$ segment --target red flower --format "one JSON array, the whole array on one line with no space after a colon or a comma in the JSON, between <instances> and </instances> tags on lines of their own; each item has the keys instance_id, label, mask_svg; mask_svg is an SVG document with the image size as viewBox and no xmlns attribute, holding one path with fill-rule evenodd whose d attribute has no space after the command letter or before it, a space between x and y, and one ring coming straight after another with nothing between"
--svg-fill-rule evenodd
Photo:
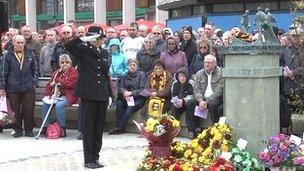
<instances>
[{"instance_id":1,"label":"red flower","mask_svg":"<svg viewBox=\"0 0 304 171\"><path fill-rule=\"evenodd\" d=\"M183 171L182 167L180 165L176 164L174 164L174 166L173 171Z\"/></svg>"}]
</instances>

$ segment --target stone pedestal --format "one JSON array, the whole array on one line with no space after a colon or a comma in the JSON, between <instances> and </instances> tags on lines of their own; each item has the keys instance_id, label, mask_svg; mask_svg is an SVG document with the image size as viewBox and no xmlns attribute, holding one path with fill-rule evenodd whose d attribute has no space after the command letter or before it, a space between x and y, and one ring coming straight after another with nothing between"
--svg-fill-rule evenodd
<instances>
[{"instance_id":1,"label":"stone pedestal","mask_svg":"<svg viewBox=\"0 0 304 171\"><path fill-rule=\"evenodd\" d=\"M226 115L226 121L233 127L233 131L237 138L242 138L248 141L248 144L246 149L256 156L259 151L264 149L265 145L263 141L268 139L271 135L277 134L279 131L279 77L283 71L279 65L279 60L280 46L276 46L270 45L266 46L258 45L244 45L242 46L231 46L220 49L221 54L225 54L224 62L225 66L222 71L223 76L225 80L224 97L224 111Z\"/></svg>"}]
</instances>

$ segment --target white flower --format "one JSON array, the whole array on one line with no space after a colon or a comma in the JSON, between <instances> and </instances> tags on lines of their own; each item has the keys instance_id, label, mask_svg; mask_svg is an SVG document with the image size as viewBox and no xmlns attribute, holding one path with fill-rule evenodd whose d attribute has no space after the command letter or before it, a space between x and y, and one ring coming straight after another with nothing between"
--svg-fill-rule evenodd
<instances>
[{"instance_id":1,"label":"white flower","mask_svg":"<svg viewBox=\"0 0 304 171\"><path fill-rule=\"evenodd\" d=\"M165 127L162 125L157 125L155 128L153 135L158 136L160 136L164 134L165 133L166 133Z\"/></svg>"}]
</instances>

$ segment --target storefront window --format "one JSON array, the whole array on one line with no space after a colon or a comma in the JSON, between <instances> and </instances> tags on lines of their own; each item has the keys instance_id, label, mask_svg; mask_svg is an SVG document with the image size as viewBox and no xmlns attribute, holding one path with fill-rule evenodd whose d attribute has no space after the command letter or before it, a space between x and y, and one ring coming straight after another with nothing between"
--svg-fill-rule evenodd
<instances>
[{"instance_id":1,"label":"storefront window","mask_svg":"<svg viewBox=\"0 0 304 171\"><path fill-rule=\"evenodd\" d=\"M292 5L290 1L281 1L280 4L280 10L289 10L292 6Z\"/></svg>"},{"instance_id":2,"label":"storefront window","mask_svg":"<svg viewBox=\"0 0 304 171\"><path fill-rule=\"evenodd\" d=\"M199 5L197 6L193 6L193 15L196 15L205 13L206 9L205 11L205 6L203 5Z\"/></svg>"},{"instance_id":3,"label":"storefront window","mask_svg":"<svg viewBox=\"0 0 304 171\"><path fill-rule=\"evenodd\" d=\"M244 11L244 7L242 3L228 3L224 4L214 4L213 7L213 12L239 12Z\"/></svg>"},{"instance_id":4,"label":"storefront window","mask_svg":"<svg viewBox=\"0 0 304 171\"><path fill-rule=\"evenodd\" d=\"M63 2L63 0L56 0L58 1L57 6L57 10L54 12L60 13L64 13Z\"/></svg>"},{"instance_id":5,"label":"storefront window","mask_svg":"<svg viewBox=\"0 0 304 171\"><path fill-rule=\"evenodd\" d=\"M246 3L246 9L250 11L256 11L257 9L257 7L261 7L263 10L267 8L269 8L271 10L278 10L278 2L257 2L253 3Z\"/></svg>"},{"instance_id":6,"label":"storefront window","mask_svg":"<svg viewBox=\"0 0 304 171\"><path fill-rule=\"evenodd\" d=\"M184 7L177 9L173 9L171 14L172 16L172 18L181 17L186 17L191 16L191 8L189 5L188 7Z\"/></svg>"},{"instance_id":7,"label":"storefront window","mask_svg":"<svg viewBox=\"0 0 304 171\"><path fill-rule=\"evenodd\" d=\"M94 11L94 0L78 0L77 4L75 4L76 6L76 12L85 12Z\"/></svg>"}]
</instances>

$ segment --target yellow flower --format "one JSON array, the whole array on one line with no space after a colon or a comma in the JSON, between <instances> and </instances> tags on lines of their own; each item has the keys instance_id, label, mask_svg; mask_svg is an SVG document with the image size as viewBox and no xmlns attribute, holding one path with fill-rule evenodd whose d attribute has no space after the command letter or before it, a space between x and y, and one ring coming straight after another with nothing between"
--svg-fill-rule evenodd
<instances>
[{"instance_id":1,"label":"yellow flower","mask_svg":"<svg viewBox=\"0 0 304 171\"><path fill-rule=\"evenodd\" d=\"M203 139L206 135L207 130L206 129L202 131L197 137L197 139Z\"/></svg>"},{"instance_id":2,"label":"yellow flower","mask_svg":"<svg viewBox=\"0 0 304 171\"><path fill-rule=\"evenodd\" d=\"M218 127L219 130L224 130L228 128L229 127L225 124L219 124Z\"/></svg>"},{"instance_id":3,"label":"yellow flower","mask_svg":"<svg viewBox=\"0 0 304 171\"><path fill-rule=\"evenodd\" d=\"M222 144L220 148L222 152L223 151L227 151L226 152L230 149L229 148L227 145L223 144Z\"/></svg>"},{"instance_id":4,"label":"yellow flower","mask_svg":"<svg viewBox=\"0 0 304 171\"><path fill-rule=\"evenodd\" d=\"M210 131L211 135L214 135L220 132L215 128L217 127L212 127L211 129L211 133Z\"/></svg>"},{"instance_id":5,"label":"yellow flower","mask_svg":"<svg viewBox=\"0 0 304 171\"><path fill-rule=\"evenodd\" d=\"M189 149L185 151L184 156L185 158L189 158L192 153L192 151L193 150Z\"/></svg>"},{"instance_id":6,"label":"yellow flower","mask_svg":"<svg viewBox=\"0 0 304 171\"><path fill-rule=\"evenodd\" d=\"M207 147L206 149L202 154L206 156L208 156L212 154L212 148L211 147Z\"/></svg>"},{"instance_id":7,"label":"yellow flower","mask_svg":"<svg viewBox=\"0 0 304 171\"><path fill-rule=\"evenodd\" d=\"M159 120L153 119L154 118L150 118L147 120L147 124L145 128L145 129L152 132L157 124L159 124Z\"/></svg>"},{"instance_id":8,"label":"yellow flower","mask_svg":"<svg viewBox=\"0 0 304 171\"><path fill-rule=\"evenodd\" d=\"M197 146L195 149L195 152L200 153L202 153L203 149L204 150L201 146Z\"/></svg>"},{"instance_id":9,"label":"yellow flower","mask_svg":"<svg viewBox=\"0 0 304 171\"><path fill-rule=\"evenodd\" d=\"M199 139L198 141L198 139L195 139L190 142L190 147L193 148L197 148L198 144Z\"/></svg>"},{"instance_id":10,"label":"yellow flower","mask_svg":"<svg viewBox=\"0 0 304 171\"><path fill-rule=\"evenodd\" d=\"M193 171L192 165L190 163L186 163L182 165L181 166L183 171Z\"/></svg>"},{"instance_id":11,"label":"yellow flower","mask_svg":"<svg viewBox=\"0 0 304 171\"><path fill-rule=\"evenodd\" d=\"M222 142L222 144L228 145L228 141L224 139Z\"/></svg>"},{"instance_id":12,"label":"yellow flower","mask_svg":"<svg viewBox=\"0 0 304 171\"><path fill-rule=\"evenodd\" d=\"M199 162L204 163L205 159L206 160L205 156L201 156L198 158Z\"/></svg>"},{"instance_id":13,"label":"yellow flower","mask_svg":"<svg viewBox=\"0 0 304 171\"><path fill-rule=\"evenodd\" d=\"M197 160L197 158L193 158L191 161L193 162L191 163L197 163L198 158Z\"/></svg>"},{"instance_id":14,"label":"yellow flower","mask_svg":"<svg viewBox=\"0 0 304 171\"><path fill-rule=\"evenodd\" d=\"M209 165L211 165L212 161L209 157L208 160L207 158L204 162L204 164Z\"/></svg>"},{"instance_id":15,"label":"yellow flower","mask_svg":"<svg viewBox=\"0 0 304 171\"><path fill-rule=\"evenodd\" d=\"M222 139L222 134L218 133L216 133L213 138L214 140L218 140Z\"/></svg>"},{"instance_id":16,"label":"yellow flower","mask_svg":"<svg viewBox=\"0 0 304 171\"><path fill-rule=\"evenodd\" d=\"M180 126L180 122L178 120L174 119L173 118L172 125L173 123L173 127L179 127Z\"/></svg>"},{"instance_id":17,"label":"yellow flower","mask_svg":"<svg viewBox=\"0 0 304 171\"><path fill-rule=\"evenodd\" d=\"M173 170L175 166L175 164L173 164L169 166L169 171L173 171Z\"/></svg>"},{"instance_id":18,"label":"yellow flower","mask_svg":"<svg viewBox=\"0 0 304 171\"><path fill-rule=\"evenodd\" d=\"M191 156L191 158L197 158L198 156L198 154L197 153L193 153Z\"/></svg>"}]
</instances>

